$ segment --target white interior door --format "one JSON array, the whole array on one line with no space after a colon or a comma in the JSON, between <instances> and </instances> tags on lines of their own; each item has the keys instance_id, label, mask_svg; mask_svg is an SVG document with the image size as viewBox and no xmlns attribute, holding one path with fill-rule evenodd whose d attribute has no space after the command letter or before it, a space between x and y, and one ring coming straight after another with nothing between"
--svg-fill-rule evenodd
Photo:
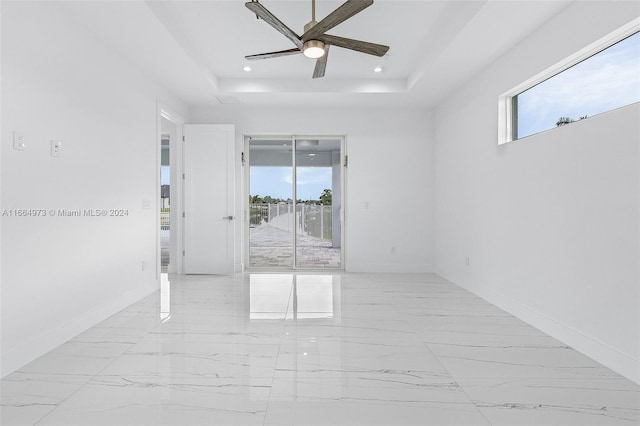
<instances>
[{"instance_id":1,"label":"white interior door","mask_svg":"<svg viewBox=\"0 0 640 426\"><path fill-rule=\"evenodd\" d=\"M233 125L184 125L184 146L185 197L184 216L184 273L189 274L231 274L234 269L234 162L234 139L235 131Z\"/></svg>"}]
</instances>

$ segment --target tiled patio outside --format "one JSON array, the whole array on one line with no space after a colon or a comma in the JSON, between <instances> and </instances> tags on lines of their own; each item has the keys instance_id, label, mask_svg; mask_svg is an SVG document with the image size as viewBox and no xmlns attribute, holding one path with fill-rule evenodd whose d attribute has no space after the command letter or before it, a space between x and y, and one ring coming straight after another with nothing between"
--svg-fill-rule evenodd
<instances>
[{"instance_id":1,"label":"tiled patio outside","mask_svg":"<svg viewBox=\"0 0 640 426\"><path fill-rule=\"evenodd\" d=\"M250 267L276 267L291 268L293 255L293 236L291 232L273 227L269 225L259 225L250 229ZM331 242L299 234L297 234L297 268L341 268L341 249L332 247Z\"/></svg>"},{"instance_id":2,"label":"tiled patio outside","mask_svg":"<svg viewBox=\"0 0 640 426\"><path fill-rule=\"evenodd\" d=\"M168 266L170 262L170 230L162 230L160 235L161 253L161 273L168 273Z\"/></svg>"},{"instance_id":3,"label":"tiled patio outside","mask_svg":"<svg viewBox=\"0 0 640 426\"><path fill-rule=\"evenodd\" d=\"M292 268L293 244L291 232L266 225L261 225L250 228L250 267L283 268ZM322 268L341 268L341 249L332 247L330 242L307 236L298 234L297 238L297 267L313 269ZM164 229L161 233L161 270L166 273L169 262L169 231Z\"/></svg>"}]
</instances>

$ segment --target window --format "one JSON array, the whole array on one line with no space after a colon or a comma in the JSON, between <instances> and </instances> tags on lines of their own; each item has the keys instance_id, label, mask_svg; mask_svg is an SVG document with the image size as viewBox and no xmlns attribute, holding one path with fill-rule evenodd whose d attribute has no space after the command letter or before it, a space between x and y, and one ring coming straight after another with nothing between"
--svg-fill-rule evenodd
<instances>
[{"instance_id":1,"label":"window","mask_svg":"<svg viewBox=\"0 0 640 426\"><path fill-rule=\"evenodd\" d=\"M523 138L547 130L564 125L640 101L640 32L638 32L638 23L634 21L630 26L609 37L604 41L600 41L544 72L513 89L501 97L501 138L500 143Z\"/></svg>"}]
</instances>

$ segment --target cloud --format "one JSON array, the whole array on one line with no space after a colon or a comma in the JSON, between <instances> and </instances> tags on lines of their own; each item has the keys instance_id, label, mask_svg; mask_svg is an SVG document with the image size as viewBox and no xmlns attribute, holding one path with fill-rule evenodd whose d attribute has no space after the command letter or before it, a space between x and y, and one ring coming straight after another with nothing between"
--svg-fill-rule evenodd
<instances>
[{"instance_id":1,"label":"cloud","mask_svg":"<svg viewBox=\"0 0 640 426\"><path fill-rule=\"evenodd\" d=\"M332 168L328 167L298 167L297 170L297 185L306 185L323 184L323 183L329 187L331 186L332 176Z\"/></svg>"}]
</instances>

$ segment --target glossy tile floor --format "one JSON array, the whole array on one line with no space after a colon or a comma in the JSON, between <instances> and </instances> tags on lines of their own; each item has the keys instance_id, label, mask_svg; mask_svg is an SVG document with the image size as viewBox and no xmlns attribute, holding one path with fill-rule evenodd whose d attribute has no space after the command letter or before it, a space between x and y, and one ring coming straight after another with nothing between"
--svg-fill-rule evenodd
<instances>
[{"instance_id":1,"label":"glossy tile floor","mask_svg":"<svg viewBox=\"0 0 640 426\"><path fill-rule=\"evenodd\" d=\"M244 274L233 277L191 276L164 280L162 289L1 380L2 425L402 425L638 425L640 418L640 387L475 296L434 275L309 275L301 274Z\"/></svg>"}]
</instances>

